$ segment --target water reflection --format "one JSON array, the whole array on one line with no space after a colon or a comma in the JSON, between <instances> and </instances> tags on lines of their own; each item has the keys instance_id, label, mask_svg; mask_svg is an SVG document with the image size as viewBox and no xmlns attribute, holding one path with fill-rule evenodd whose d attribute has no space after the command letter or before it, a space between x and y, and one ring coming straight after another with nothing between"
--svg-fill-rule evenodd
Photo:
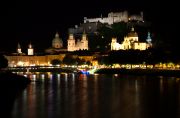
<instances>
[{"instance_id":1,"label":"water reflection","mask_svg":"<svg viewBox=\"0 0 180 118\"><path fill-rule=\"evenodd\" d=\"M43 81L45 79L45 75L43 74L42 73L40 77Z\"/></svg>"},{"instance_id":2,"label":"water reflection","mask_svg":"<svg viewBox=\"0 0 180 118\"><path fill-rule=\"evenodd\" d=\"M114 74L116 75L98 75L72 74L62 73L64 74L56 73L35 73L31 75L31 79L34 80L15 101L12 113L12 118L21 118L48 117L57 118L55 117L68 118L112 118L151 118L156 116L163 117L169 116L174 117L180 117L179 110L180 104L180 93L179 78L159 77L136 76L124 75Z\"/></svg>"}]
</instances>

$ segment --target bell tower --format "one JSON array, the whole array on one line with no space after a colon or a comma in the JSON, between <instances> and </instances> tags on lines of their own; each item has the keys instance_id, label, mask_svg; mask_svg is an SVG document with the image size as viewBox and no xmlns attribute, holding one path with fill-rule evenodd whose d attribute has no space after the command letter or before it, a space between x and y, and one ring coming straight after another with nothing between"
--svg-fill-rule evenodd
<instances>
[{"instance_id":1,"label":"bell tower","mask_svg":"<svg viewBox=\"0 0 180 118\"><path fill-rule=\"evenodd\" d=\"M67 41L68 44L67 45L68 51L75 51L75 42L74 35L73 34L69 34L69 37Z\"/></svg>"},{"instance_id":2,"label":"bell tower","mask_svg":"<svg viewBox=\"0 0 180 118\"><path fill-rule=\"evenodd\" d=\"M88 41L87 36L84 30L84 34L83 32L81 43L82 41L82 49L87 50L88 50Z\"/></svg>"},{"instance_id":3,"label":"bell tower","mask_svg":"<svg viewBox=\"0 0 180 118\"><path fill-rule=\"evenodd\" d=\"M150 44L152 43L151 35L149 31L147 37L146 41Z\"/></svg>"},{"instance_id":4,"label":"bell tower","mask_svg":"<svg viewBox=\"0 0 180 118\"><path fill-rule=\"evenodd\" d=\"M28 49L28 55L34 55L34 48L33 50L32 46L30 42Z\"/></svg>"},{"instance_id":5,"label":"bell tower","mask_svg":"<svg viewBox=\"0 0 180 118\"><path fill-rule=\"evenodd\" d=\"M22 53L20 44L18 42L17 49L17 53L20 54Z\"/></svg>"},{"instance_id":6,"label":"bell tower","mask_svg":"<svg viewBox=\"0 0 180 118\"><path fill-rule=\"evenodd\" d=\"M116 50L116 46L117 40L116 38L112 38L111 45L111 50Z\"/></svg>"}]
</instances>

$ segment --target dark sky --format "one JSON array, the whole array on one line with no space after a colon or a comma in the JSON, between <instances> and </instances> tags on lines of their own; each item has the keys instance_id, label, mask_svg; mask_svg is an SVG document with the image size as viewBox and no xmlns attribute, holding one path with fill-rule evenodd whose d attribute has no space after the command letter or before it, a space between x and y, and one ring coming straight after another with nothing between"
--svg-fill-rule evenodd
<instances>
[{"instance_id":1,"label":"dark sky","mask_svg":"<svg viewBox=\"0 0 180 118\"><path fill-rule=\"evenodd\" d=\"M1 22L1 28L0 26L1 32L0 37L1 41L3 41L0 45L0 51L15 51L18 41L22 46L23 50L26 49L29 42L33 44L35 49L39 50L45 47L50 47L52 39L57 30L64 41L67 34L67 28L72 27L77 24L78 25L83 22L83 17L99 17L101 14L105 16L110 12L114 12L128 10L129 12L133 12L137 13L144 10L145 19L152 21L154 26L156 26L155 31L157 28L158 33L164 34L166 38L165 40L169 40L169 42L174 42L175 38L171 39L166 37L175 37L178 27L176 23L180 22L177 20L178 14L177 10L176 3L172 1L163 1L160 6L159 1L155 0L148 1L134 0L133 1L127 0L91 0L87 1L73 0L46 0L48 1L40 0L21 0L13 2L8 2L2 5L2 13L0 14Z\"/></svg>"}]
</instances>

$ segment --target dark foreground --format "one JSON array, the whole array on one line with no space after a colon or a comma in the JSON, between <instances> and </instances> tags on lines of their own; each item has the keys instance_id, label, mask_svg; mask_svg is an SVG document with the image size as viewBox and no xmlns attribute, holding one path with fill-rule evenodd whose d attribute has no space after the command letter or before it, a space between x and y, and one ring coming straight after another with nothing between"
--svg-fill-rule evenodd
<instances>
[{"instance_id":1,"label":"dark foreground","mask_svg":"<svg viewBox=\"0 0 180 118\"><path fill-rule=\"evenodd\" d=\"M5 118L10 117L9 114L10 116L10 111L11 111L15 100L19 93L20 95L22 91L23 93L23 91L27 86L30 82L30 79L26 78L22 76L17 75L9 72L2 72L1 70L0 75L0 114Z\"/></svg>"}]
</instances>

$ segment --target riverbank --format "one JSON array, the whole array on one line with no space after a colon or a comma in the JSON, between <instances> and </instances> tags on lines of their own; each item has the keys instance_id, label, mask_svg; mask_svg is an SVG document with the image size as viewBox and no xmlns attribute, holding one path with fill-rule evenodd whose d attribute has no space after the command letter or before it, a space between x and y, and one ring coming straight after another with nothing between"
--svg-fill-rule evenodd
<instances>
[{"instance_id":1,"label":"riverbank","mask_svg":"<svg viewBox=\"0 0 180 118\"><path fill-rule=\"evenodd\" d=\"M103 69L99 69L94 73L101 74L125 74L140 75L148 75L152 76L150 75L155 76L175 76L180 77L180 70L173 70L157 69L129 69L113 68L101 68Z\"/></svg>"}]
</instances>

